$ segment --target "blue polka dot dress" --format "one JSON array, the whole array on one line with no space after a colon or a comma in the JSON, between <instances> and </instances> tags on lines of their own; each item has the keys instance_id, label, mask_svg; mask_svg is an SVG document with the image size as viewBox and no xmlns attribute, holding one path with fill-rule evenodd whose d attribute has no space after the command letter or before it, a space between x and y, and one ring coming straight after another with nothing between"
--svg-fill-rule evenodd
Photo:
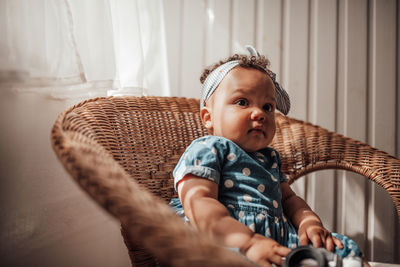
<instances>
[{"instance_id":1,"label":"blue polka dot dress","mask_svg":"<svg viewBox=\"0 0 400 267\"><path fill-rule=\"evenodd\" d=\"M299 246L299 240L297 234L297 230L284 215L281 203L281 190L280 183L289 181L281 170L281 163L278 152L272 148L267 148L251 153L246 152L234 143L226 138L208 135L194 140L182 156L173 172L175 186L185 175L189 173L202 178L210 180L218 184L218 199L228 210L231 216L247 226L253 231L275 240L282 245L292 248ZM343 258L348 255L355 256L360 256L360 252L356 243L347 237L333 233L343 242L344 247L341 251L336 247L336 253ZM179 215L184 215L183 209L179 199L172 199L170 204Z\"/></svg>"}]
</instances>

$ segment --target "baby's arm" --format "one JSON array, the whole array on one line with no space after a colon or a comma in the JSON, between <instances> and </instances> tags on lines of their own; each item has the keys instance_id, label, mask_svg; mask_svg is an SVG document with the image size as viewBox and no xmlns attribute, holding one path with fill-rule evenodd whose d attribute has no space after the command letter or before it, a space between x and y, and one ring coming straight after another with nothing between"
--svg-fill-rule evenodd
<instances>
[{"instance_id":1,"label":"baby's arm","mask_svg":"<svg viewBox=\"0 0 400 267\"><path fill-rule=\"evenodd\" d=\"M231 217L227 209L217 200L218 194L218 185L211 181L188 174L177 184L178 193L186 215L194 228L209 235L213 239L223 243L225 246L239 248L241 252L251 260L263 266L270 266L270 262L280 265L282 264L282 257L286 255L290 250L280 245L272 239L256 234L243 224Z\"/></svg>"},{"instance_id":2,"label":"baby's arm","mask_svg":"<svg viewBox=\"0 0 400 267\"><path fill-rule=\"evenodd\" d=\"M300 245L308 245L310 240L315 247L320 247L324 246L327 250L333 251L335 245L341 249L344 248L340 240L332 236L329 231L325 229L318 215L314 213L304 200L295 194L287 182L281 182L282 198L282 205L286 215L291 221L296 228L298 228L298 233Z\"/></svg>"}]
</instances>

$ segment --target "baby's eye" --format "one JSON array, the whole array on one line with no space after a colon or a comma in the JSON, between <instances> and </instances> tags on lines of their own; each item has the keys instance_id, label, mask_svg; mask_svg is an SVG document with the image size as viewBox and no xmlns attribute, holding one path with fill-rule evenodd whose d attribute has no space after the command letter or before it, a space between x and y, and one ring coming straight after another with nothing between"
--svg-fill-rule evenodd
<instances>
[{"instance_id":1,"label":"baby's eye","mask_svg":"<svg viewBox=\"0 0 400 267\"><path fill-rule=\"evenodd\" d=\"M247 106L248 105L248 101L245 99L240 99L236 101L236 104L240 106Z\"/></svg>"},{"instance_id":2,"label":"baby's eye","mask_svg":"<svg viewBox=\"0 0 400 267\"><path fill-rule=\"evenodd\" d=\"M267 112L272 112L273 110L273 105L271 104L265 104L263 107L263 109Z\"/></svg>"}]
</instances>

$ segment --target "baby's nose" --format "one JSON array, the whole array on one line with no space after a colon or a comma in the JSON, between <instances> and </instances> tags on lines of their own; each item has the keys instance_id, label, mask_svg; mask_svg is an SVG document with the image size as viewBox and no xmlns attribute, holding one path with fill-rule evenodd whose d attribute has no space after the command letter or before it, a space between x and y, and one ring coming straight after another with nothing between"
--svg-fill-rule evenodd
<instances>
[{"instance_id":1,"label":"baby's nose","mask_svg":"<svg viewBox=\"0 0 400 267\"><path fill-rule=\"evenodd\" d=\"M251 114L251 119L254 120L258 121L262 121L266 118L265 117L264 111L259 108L254 108Z\"/></svg>"}]
</instances>

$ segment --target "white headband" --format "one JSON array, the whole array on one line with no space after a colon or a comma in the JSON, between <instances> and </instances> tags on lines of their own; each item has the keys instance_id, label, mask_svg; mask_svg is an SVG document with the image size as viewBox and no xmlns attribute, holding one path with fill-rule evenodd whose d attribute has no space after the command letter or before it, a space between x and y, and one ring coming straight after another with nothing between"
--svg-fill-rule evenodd
<instances>
[{"instance_id":1,"label":"white headband","mask_svg":"<svg viewBox=\"0 0 400 267\"><path fill-rule=\"evenodd\" d=\"M225 63L221 65L212 71L207 77L203 84L200 104L200 108L203 108L206 102L230 70L239 65L239 60L233 60ZM274 84L276 93L276 108L284 114L287 115L290 109L290 101L289 96L286 91L282 88L276 80L276 74L266 68L265 71L272 80ZM246 47L252 57L258 58L260 55L254 47L247 45Z\"/></svg>"}]
</instances>

